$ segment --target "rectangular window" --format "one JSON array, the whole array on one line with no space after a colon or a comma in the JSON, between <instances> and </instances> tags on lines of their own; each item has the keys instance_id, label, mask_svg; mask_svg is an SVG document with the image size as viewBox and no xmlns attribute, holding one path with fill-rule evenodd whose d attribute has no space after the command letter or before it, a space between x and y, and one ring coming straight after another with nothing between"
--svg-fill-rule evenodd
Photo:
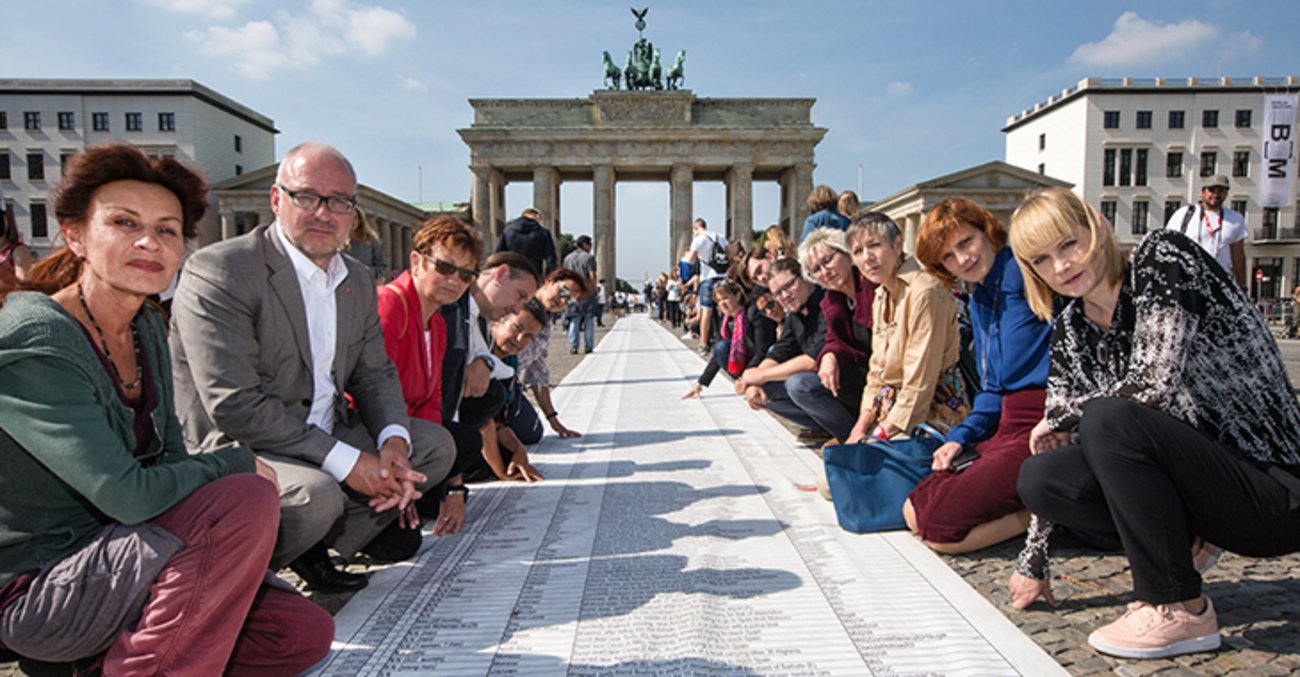
<instances>
[{"instance_id":1,"label":"rectangular window","mask_svg":"<svg viewBox=\"0 0 1300 677\"><path fill-rule=\"evenodd\" d=\"M71 131L75 129L75 112L65 111L57 113L58 129L62 131Z\"/></svg>"},{"instance_id":2,"label":"rectangular window","mask_svg":"<svg viewBox=\"0 0 1300 677\"><path fill-rule=\"evenodd\" d=\"M1038 166L1038 172L1041 176L1046 174L1045 167L1045 163L1039 163Z\"/></svg>"},{"instance_id":3,"label":"rectangular window","mask_svg":"<svg viewBox=\"0 0 1300 677\"><path fill-rule=\"evenodd\" d=\"M1218 128L1218 110L1204 110L1202 118L1202 126L1206 128Z\"/></svg>"},{"instance_id":4,"label":"rectangular window","mask_svg":"<svg viewBox=\"0 0 1300 677\"><path fill-rule=\"evenodd\" d=\"M159 131L168 132L175 132L175 114L171 112L163 112L158 114L158 127Z\"/></svg>"},{"instance_id":5,"label":"rectangular window","mask_svg":"<svg viewBox=\"0 0 1300 677\"><path fill-rule=\"evenodd\" d=\"M1241 150L1239 151L1234 151L1232 175L1235 177L1249 177L1250 150Z\"/></svg>"},{"instance_id":6,"label":"rectangular window","mask_svg":"<svg viewBox=\"0 0 1300 677\"><path fill-rule=\"evenodd\" d=\"M34 181L44 181L45 177L44 158L42 153L27 153L27 175L29 180Z\"/></svg>"},{"instance_id":7,"label":"rectangular window","mask_svg":"<svg viewBox=\"0 0 1300 677\"><path fill-rule=\"evenodd\" d=\"M1217 170L1217 151L1210 150L1201 152L1200 167L1200 177L1208 177L1214 175Z\"/></svg>"},{"instance_id":8,"label":"rectangular window","mask_svg":"<svg viewBox=\"0 0 1300 677\"><path fill-rule=\"evenodd\" d=\"M106 112L96 112L92 114L92 126L94 131L99 132L106 132L110 131L109 122L109 114Z\"/></svg>"},{"instance_id":9,"label":"rectangular window","mask_svg":"<svg viewBox=\"0 0 1300 677\"><path fill-rule=\"evenodd\" d=\"M1147 169L1148 161L1148 149L1142 148L1136 149L1134 173L1134 186L1146 186L1148 182L1148 173Z\"/></svg>"},{"instance_id":10,"label":"rectangular window","mask_svg":"<svg viewBox=\"0 0 1300 677\"><path fill-rule=\"evenodd\" d=\"M1148 223L1150 202L1143 200L1133 202L1131 230L1133 235L1145 235L1148 231Z\"/></svg>"},{"instance_id":11,"label":"rectangular window","mask_svg":"<svg viewBox=\"0 0 1300 677\"><path fill-rule=\"evenodd\" d=\"M1141 129L1148 129L1152 128L1152 111L1148 110L1139 110L1136 114L1136 128Z\"/></svg>"},{"instance_id":12,"label":"rectangular window","mask_svg":"<svg viewBox=\"0 0 1300 677\"><path fill-rule=\"evenodd\" d=\"M66 172L66 165L75 152L71 151L65 151L60 154L60 173L62 177Z\"/></svg>"},{"instance_id":13,"label":"rectangular window","mask_svg":"<svg viewBox=\"0 0 1300 677\"><path fill-rule=\"evenodd\" d=\"M1046 146L1046 133L1040 133L1038 137L1038 148L1040 151L1045 150Z\"/></svg>"},{"instance_id":14,"label":"rectangular window","mask_svg":"<svg viewBox=\"0 0 1300 677\"><path fill-rule=\"evenodd\" d=\"M237 176L242 175L243 171L243 166L236 163L235 168L235 175Z\"/></svg>"},{"instance_id":15,"label":"rectangular window","mask_svg":"<svg viewBox=\"0 0 1300 677\"><path fill-rule=\"evenodd\" d=\"M40 112L32 111L24 112L24 129L28 131L39 131L41 128L41 117Z\"/></svg>"},{"instance_id":16,"label":"rectangular window","mask_svg":"<svg viewBox=\"0 0 1300 677\"><path fill-rule=\"evenodd\" d=\"M47 238L49 234L48 227L45 202L31 202L30 207L31 235L34 238Z\"/></svg>"},{"instance_id":17,"label":"rectangular window","mask_svg":"<svg viewBox=\"0 0 1300 677\"><path fill-rule=\"evenodd\" d=\"M1164 222L1168 223L1181 206L1181 202L1178 200L1167 200L1164 204Z\"/></svg>"},{"instance_id":18,"label":"rectangular window","mask_svg":"<svg viewBox=\"0 0 1300 677\"><path fill-rule=\"evenodd\" d=\"M1185 125L1185 112L1181 110L1171 110L1168 115L1168 129L1183 129Z\"/></svg>"},{"instance_id":19,"label":"rectangular window","mask_svg":"<svg viewBox=\"0 0 1300 677\"><path fill-rule=\"evenodd\" d=\"M125 129L129 132L138 132L142 131L142 114L138 112L129 112L125 114Z\"/></svg>"},{"instance_id":20,"label":"rectangular window","mask_svg":"<svg viewBox=\"0 0 1300 677\"><path fill-rule=\"evenodd\" d=\"M0 152L0 180L8 181L12 179L11 174L11 170L10 155L6 152Z\"/></svg>"},{"instance_id":21,"label":"rectangular window","mask_svg":"<svg viewBox=\"0 0 1300 677\"><path fill-rule=\"evenodd\" d=\"M1117 206L1117 202L1114 200L1102 200L1100 204L1101 212L1110 224L1113 230Z\"/></svg>"},{"instance_id":22,"label":"rectangular window","mask_svg":"<svg viewBox=\"0 0 1300 677\"><path fill-rule=\"evenodd\" d=\"M8 130L7 117L7 112L3 111L0 111L0 130Z\"/></svg>"},{"instance_id":23,"label":"rectangular window","mask_svg":"<svg viewBox=\"0 0 1300 677\"><path fill-rule=\"evenodd\" d=\"M1235 115L1235 126L1238 128L1247 128L1251 127L1252 119L1252 111L1248 109L1243 110L1236 110Z\"/></svg>"},{"instance_id":24,"label":"rectangular window","mask_svg":"<svg viewBox=\"0 0 1300 677\"><path fill-rule=\"evenodd\" d=\"M1266 230L1275 234L1279 220L1279 208L1263 208L1263 226Z\"/></svg>"},{"instance_id":25,"label":"rectangular window","mask_svg":"<svg viewBox=\"0 0 1300 677\"><path fill-rule=\"evenodd\" d=\"M1103 186L1111 186L1115 185L1115 172L1116 150L1111 148L1104 149L1103 178Z\"/></svg>"},{"instance_id":26,"label":"rectangular window","mask_svg":"<svg viewBox=\"0 0 1300 677\"><path fill-rule=\"evenodd\" d=\"M1183 153L1179 151L1171 151L1167 153L1166 178L1180 178L1183 174Z\"/></svg>"},{"instance_id":27,"label":"rectangular window","mask_svg":"<svg viewBox=\"0 0 1300 677\"><path fill-rule=\"evenodd\" d=\"M242 153L242 137L239 135L234 135L233 139L235 152Z\"/></svg>"},{"instance_id":28,"label":"rectangular window","mask_svg":"<svg viewBox=\"0 0 1300 677\"><path fill-rule=\"evenodd\" d=\"M1231 201L1230 208L1233 210L1244 216L1247 210L1247 200L1241 199Z\"/></svg>"},{"instance_id":29,"label":"rectangular window","mask_svg":"<svg viewBox=\"0 0 1300 677\"><path fill-rule=\"evenodd\" d=\"M1118 129L1120 126L1120 111L1105 111L1104 114L1103 126L1107 129Z\"/></svg>"},{"instance_id":30,"label":"rectangular window","mask_svg":"<svg viewBox=\"0 0 1300 677\"><path fill-rule=\"evenodd\" d=\"M1119 157L1120 168L1119 169L1118 182L1120 186L1128 186L1131 182L1133 153L1133 149L1125 148L1120 150Z\"/></svg>"}]
</instances>

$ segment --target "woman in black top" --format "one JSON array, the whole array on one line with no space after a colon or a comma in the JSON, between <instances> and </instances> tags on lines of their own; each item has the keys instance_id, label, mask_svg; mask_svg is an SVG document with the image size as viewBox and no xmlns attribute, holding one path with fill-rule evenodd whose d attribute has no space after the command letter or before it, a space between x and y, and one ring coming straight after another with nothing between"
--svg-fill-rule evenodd
<instances>
[{"instance_id":1,"label":"woman in black top","mask_svg":"<svg viewBox=\"0 0 1300 677\"><path fill-rule=\"evenodd\" d=\"M697 381L682 399L698 397L703 389L709 386L719 371L725 368L732 377L739 376L746 368L757 366L763 359L776 337L776 324L752 303L746 303L745 292L737 281L727 280L715 286L714 295L723 319L723 337L714 343L711 358Z\"/></svg>"},{"instance_id":2,"label":"woman in black top","mask_svg":"<svg viewBox=\"0 0 1300 677\"><path fill-rule=\"evenodd\" d=\"M1028 544L1011 582L1013 603L1022 609L1043 594L1052 602L1046 558L1046 537L1050 522L1118 537L1132 569L1135 600L1122 618L1093 632L1088 642L1104 653L1133 658L1149 658L1212 650L1220 641L1213 605L1201 592L1201 579L1193 560L1193 539L1197 536L1231 551L1259 558L1300 551L1300 413L1276 343L1258 313L1222 266L1184 235L1163 229L1148 234L1125 265L1106 220L1067 189L1051 189L1027 198L1012 218L1011 245L1025 276L1027 298L1038 316L1052 319L1054 301L1065 304L1055 316L1045 417L1031 436L1033 455L1022 467L1018 489L1035 516Z\"/></svg>"}]
</instances>

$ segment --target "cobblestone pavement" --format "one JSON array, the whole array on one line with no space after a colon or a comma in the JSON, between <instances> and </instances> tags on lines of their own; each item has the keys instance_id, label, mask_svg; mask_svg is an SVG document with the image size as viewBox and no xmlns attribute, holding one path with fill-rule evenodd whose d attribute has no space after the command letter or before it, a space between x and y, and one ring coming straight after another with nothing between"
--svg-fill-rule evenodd
<instances>
[{"instance_id":1,"label":"cobblestone pavement","mask_svg":"<svg viewBox=\"0 0 1300 677\"><path fill-rule=\"evenodd\" d=\"M1216 652L1168 659L1139 661L1114 659L1098 654L1085 644L1088 633L1119 616L1130 597L1131 580L1125 559L1119 555L1101 555L1067 547L1056 550L1053 560L1053 589L1059 605L1055 610L1040 602L1024 612L1011 609L1006 584L1021 542L1014 540L974 554L942 557L951 567L1068 670L1075 675L1116 674L1131 677L1142 675L1300 675L1300 554L1270 559L1253 559L1226 553L1205 577L1205 592L1214 599L1225 645ZM566 339L558 322L550 340L550 362L553 384L562 380L585 356L568 354ZM307 595L333 613L342 608L351 595ZM0 664L0 677L15 677L23 674L14 664ZM1284 355L1289 347L1299 354L1300 342L1283 341ZM297 582L287 568L280 575ZM598 327L597 342L602 339L606 330ZM352 570L365 571L365 565L356 565Z\"/></svg>"}]
</instances>

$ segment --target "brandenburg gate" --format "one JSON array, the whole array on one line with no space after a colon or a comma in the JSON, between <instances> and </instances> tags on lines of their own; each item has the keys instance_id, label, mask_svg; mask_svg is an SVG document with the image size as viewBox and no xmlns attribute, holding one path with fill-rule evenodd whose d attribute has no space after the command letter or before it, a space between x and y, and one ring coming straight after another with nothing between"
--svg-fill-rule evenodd
<instances>
[{"instance_id":1,"label":"brandenburg gate","mask_svg":"<svg viewBox=\"0 0 1300 677\"><path fill-rule=\"evenodd\" d=\"M511 217L504 209L505 186L511 182L533 182L533 205L543 213L543 224L559 240L560 185L565 181L592 181L595 252L601 278L615 280L616 223L615 190L618 181L664 181L670 184L670 266L691 238L693 182L724 181L726 188L726 235L752 245L753 181L771 181L780 183L780 225L796 239L807 214L806 200L811 190L815 148L828 130L811 124L812 99L697 99L689 89L663 91L597 90L585 99L471 99L475 119L470 127L458 132L471 151L470 168L474 176L471 205L474 222L491 247Z\"/></svg>"}]
</instances>

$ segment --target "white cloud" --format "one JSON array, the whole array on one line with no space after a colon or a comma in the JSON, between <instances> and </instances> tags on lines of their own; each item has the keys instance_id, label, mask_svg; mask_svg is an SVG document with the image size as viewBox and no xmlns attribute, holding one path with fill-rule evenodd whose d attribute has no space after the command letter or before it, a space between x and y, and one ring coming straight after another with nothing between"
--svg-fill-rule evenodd
<instances>
[{"instance_id":1,"label":"white cloud","mask_svg":"<svg viewBox=\"0 0 1300 677\"><path fill-rule=\"evenodd\" d=\"M1115 22L1112 32L1099 42L1080 45L1068 59L1068 63L1091 67L1107 68L1152 66L1177 60L1216 41L1221 33L1216 27L1193 19L1188 19L1178 23L1160 25L1142 18L1136 12L1130 11L1122 14Z\"/></svg>"},{"instance_id":2,"label":"white cloud","mask_svg":"<svg viewBox=\"0 0 1300 677\"><path fill-rule=\"evenodd\" d=\"M914 89L910 83L903 81L891 81L886 87L886 91L889 95L898 96L903 96L910 95Z\"/></svg>"},{"instance_id":3,"label":"white cloud","mask_svg":"<svg viewBox=\"0 0 1300 677\"><path fill-rule=\"evenodd\" d=\"M1253 54L1257 52L1262 48L1264 43L1263 39L1249 32L1239 32L1231 34L1225 42L1224 49L1224 56L1247 54Z\"/></svg>"},{"instance_id":4,"label":"white cloud","mask_svg":"<svg viewBox=\"0 0 1300 677\"><path fill-rule=\"evenodd\" d=\"M312 0L306 12L279 11L272 21L251 21L235 29L215 26L186 34L206 55L231 58L237 71L250 78L267 79L276 71L286 68L304 68L317 65L326 58L356 50L371 57L381 54L395 41L413 39L417 28L402 15L382 7L356 4L343 0ZM192 2L196 0L149 0L153 2Z\"/></svg>"},{"instance_id":5,"label":"white cloud","mask_svg":"<svg viewBox=\"0 0 1300 677\"><path fill-rule=\"evenodd\" d=\"M424 82L412 76L399 76L399 85L404 89L411 91L415 91L422 92L427 91L428 87Z\"/></svg>"},{"instance_id":6,"label":"white cloud","mask_svg":"<svg viewBox=\"0 0 1300 677\"><path fill-rule=\"evenodd\" d=\"M201 14L216 19L230 19L236 15L239 7L249 4L250 0L143 0L146 4L169 11L191 14Z\"/></svg>"}]
</instances>

